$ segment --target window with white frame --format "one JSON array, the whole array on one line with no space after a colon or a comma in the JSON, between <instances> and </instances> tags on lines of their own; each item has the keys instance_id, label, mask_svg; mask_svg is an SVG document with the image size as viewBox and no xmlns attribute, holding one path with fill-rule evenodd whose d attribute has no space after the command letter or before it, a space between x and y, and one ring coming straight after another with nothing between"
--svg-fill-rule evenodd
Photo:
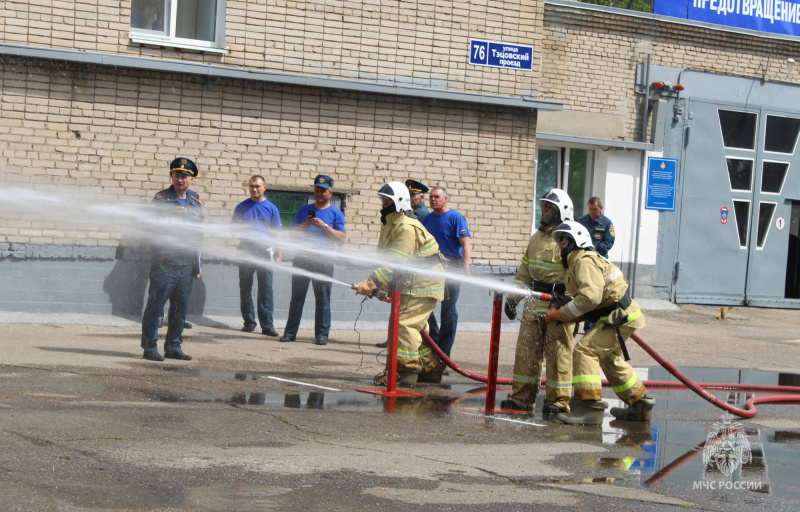
<instances>
[{"instance_id":1,"label":"window with white frame","mask_svg":"<svg viewBox=\"0 0 800 512\"><path fill-rule=\"evenodd\" d=\"M587 213L588 198L592 197L595 171L595 151L590 149L572 148L567 147L555 148L543 148L538 149L538 161L536 177L536 191L534 229L538 228L541 212L537 200L552 188L560 188L566 191L572 200L575 213L575 219Z\"/></svg>"},{"instance_id":2,"label":"window with white frame","mask_svg":"<svg viewBox=\"0 0 800 512\"><path fill-rule=\"evenodd\" d=\"M132 41L145 44L156 44L184 48L217 50L224 47L225 6L227 0L131 0L131 25L130 36Z\"/></svg>"}]
</instances>

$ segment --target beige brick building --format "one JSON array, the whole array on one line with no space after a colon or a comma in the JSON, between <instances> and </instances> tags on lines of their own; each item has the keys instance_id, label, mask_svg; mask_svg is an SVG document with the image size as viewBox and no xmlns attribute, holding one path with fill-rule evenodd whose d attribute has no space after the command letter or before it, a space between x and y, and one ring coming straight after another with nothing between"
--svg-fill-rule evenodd
<instances>
[{"instance_id":1,"label":"beige brick building","mask_svg":"<svg viewBox=\"0 0 800 512\"><path fill-rule=\"evenodd\" d=\"M473 264L494 273L511 274L535 225L535 197L545 185L566 187L579 207L591 194L607 197L607 214L615 220L619 239L610 257L642 281L640 289L659 296L659 265L668 270L675 261L660 262L658 213L642 211L639 192L644 155L670 153L651 139L651 114L645 108L644 64L650 56L654 66L744 78L793 79L784 63L798 48L797 41L712 28L662 17L559 0L488 2L403 1L298 2L219 0L191 13L177 11L177 3L165 0L157 17L143 18L147 0L5 1L0 8L0 182L5 189L75 191L101 202L143 203L168 184L167 165L177 154L196 159L201 173L193 188L201 194L209 222L226 223L235 204L246 197L246 179L255 174L265 175L272 192L307 193L316 173L333 175L347 221L350 246L372 247L380 224L375 191L383 182L414 177L450 190L451 206L466 215L472 230ZM63 283L64 297L51 298L31 279L50 264L87 274L87 281L106 285L117 266L144 272L117 247L126 237L124 224L77 229L57 217L0 211L0 267L18 268L15 278L5 278L1 309L52 309L55 301L80 303ZM469 64L471 39L533 46L532 71ZM206 310L230 311L231 285L208 274ZM92 311L104 311L107 292L87 286ZM143 285L140 275L132 286L134 297Z\"/></svg>"}]
</instances>

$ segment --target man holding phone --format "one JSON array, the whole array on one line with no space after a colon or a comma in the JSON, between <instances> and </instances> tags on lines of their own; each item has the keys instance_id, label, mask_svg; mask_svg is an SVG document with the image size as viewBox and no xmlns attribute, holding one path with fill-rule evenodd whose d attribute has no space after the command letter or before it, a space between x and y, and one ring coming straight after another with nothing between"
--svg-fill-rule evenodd
<instances>
[{"instance_id":1,"label":"man holding phone","mask_svg":"<svg viewBox=\"0 0 800 512\"><path fill-rule=\"evenodd\" d=\"M318 175L314 181L314 204L305 205L300 208L293 219L291 226L296 233L304 233L306 242L314 251L300 251L295 255L293 266L313 273L333 276L334 264L330 262L326 253L334 249L336 245L346 241L345 219L343 213L329 201L333 194L333 179L326 175ZM288 318L283 337L278 341L283 342L295 342L300 323L309 281L313 287L316 302L315 309L315 344L325 345L328 339L331 322L330 298L331 292L331 282L311 278L307 276L294 274L292 278L292 288Z\"/></svg>"}]
</instances>

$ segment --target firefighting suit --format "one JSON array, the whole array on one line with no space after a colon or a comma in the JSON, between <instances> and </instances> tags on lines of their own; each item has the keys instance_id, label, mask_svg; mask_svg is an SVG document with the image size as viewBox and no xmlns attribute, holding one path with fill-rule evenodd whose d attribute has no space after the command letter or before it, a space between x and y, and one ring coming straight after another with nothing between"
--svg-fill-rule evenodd
<instances>
[{"instance_id":1,"label":"firefighting suit","mask_svg":"<svg viewBox=\"0 0 800 512\"><path fill-rule=\"evenodd\" d=\"M392 287L394 281L401 293L398 340L397 367L398 372L419 370L424 374L439 365L439 360L421 336L420 331L427 328L427 321L437 301L444 299L444 277L417 273L406 268L394 269L380 266L368 278L379 287ZM384 224L381 229L378 245L378 251L388 254L394 262L404 265L409 265L433 272L444 272L437 242L418 220L410 217L403 212L393 212L386 215Z\"/></svg>"},{"instance_id":2,"label":"firefighting suit","mask_svg":"<svg viewBox=\"0 0 800 512\"><path fill-rule=\"evenodd\" d=\"M552 404L568 412L572 385L572 362L573 338L571 325L554 323L548 324L543 337L537 321L547 313L548 303L540 300L529 300L525 303L516 347L512 391L507 397L526 409L533 409L542 376L543 358L546 358L546 385L545 404ZM559 245L552 237L552 232L557 224L540 227L531 238L522 259L514 280L515 285L547 293L553 293L555 287L562 290L566 271L562 264ZM519 297L508 296L514 301Z\"/></svg>"},{"instance_id":3,"label":"firefighting suit","mask_svg":"<svg viewBox=\"0 0 800 512\"><path fill-rule=\"evenodd\" d=\"M575 398L581 400L602 400L601 370L608 380L613 390L621 400L630 405L645 396L646 390L642 382L632 367L625 361L619 337L626 341L635 330L645 326L645 320L637 303L627 295L628 285L620 269L593 251L579 248L571 251L567 258L568 268L565 280L566 288L573 300L558 310L564 322L571 322L580 316L593 320L597 323L577 344L573 353L573 381ZM621 307L620 303L629 303L626 308Z\"/></svg>"}]
</instances>

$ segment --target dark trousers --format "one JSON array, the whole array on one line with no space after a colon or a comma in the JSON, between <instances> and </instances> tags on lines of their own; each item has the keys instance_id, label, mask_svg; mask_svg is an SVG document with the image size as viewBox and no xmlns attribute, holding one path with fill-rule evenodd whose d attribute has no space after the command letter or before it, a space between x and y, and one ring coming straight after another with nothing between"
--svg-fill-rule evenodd
<instances>
[{"instance_id":1,"label":"dark trousers","mask_svg":"<svg viewBox=\"0 0 800 512\"><path fill-rule=\"evenodd\" d=\"M239 272L240 308L245 325L256 326L256 313L261 329L273 328L273 314L274 310L273 289L273 271L261 267L246 265L239 265ZM252 296L253 277L255 273L257 285L256 309L255 311Z\"/></svg>"},{"instance_id":2,"label":"dark trousers","mask_svg":"<svg viewBox=\"0 0 800 512\"><path fill-rule=\"evenodd\" d=\"M449 357L454 341L456 333L458 321L458 314L456 306L459 296L461 283L458 281L451 281L447 280L445 284L445 297L441 304L441 326L439 326L433 312L429 319L429 334L443 352Z\"/></svg>"},{"instance_id":3,"label":"dark trousers","mask_svg":"<svg viewBox=\"0 0 800 512\"><path fill-rule=\"evenodd\" d=\"M283 335L296 336L300 323L309 283L311 283L316 300L315 311L315 337L328 338L331 325L331 316L330 299L332 283L328 281L317 280L301 275L292 275L292 289L287 323ZM314 261L300 257L294 257L293 266L310 272L333 277L334 269L334 264Z\"/></svg>"},{"instance_id":4,"label":"dark trousers","mask_svg":"<svg viewBox=\"0 0 800 512\"><path fill-rule=\"evenodd\" d=\"M166 265L154 260L151 266L148 299L144 312L142 322L142 328L141 347L147 351L157 351L159 321L167 299L170 303L168 314L168 327L164 344L164 351L180 351L188 306L188 300L193 284L193 269L191 263L175 265Z\"/></svg>"}]
</instances>

